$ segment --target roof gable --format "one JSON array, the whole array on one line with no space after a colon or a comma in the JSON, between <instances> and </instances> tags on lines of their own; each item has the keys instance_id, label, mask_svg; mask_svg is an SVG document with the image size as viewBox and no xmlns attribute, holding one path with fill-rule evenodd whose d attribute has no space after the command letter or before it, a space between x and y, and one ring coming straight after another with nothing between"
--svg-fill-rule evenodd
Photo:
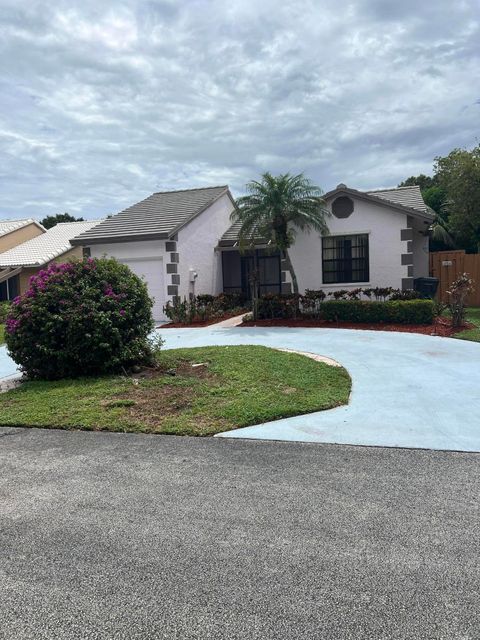
<instances>
[{"instance_id":1,"label":"roof gable","mask_svg":"<svg viewBox=\"0 0 480 640\"><path fill-rule=\"evenodd\" d=\"M0 236L2 236L27 226L33 224L40 228L41 230L45 231L45 228L37 221L31 218L26 219L10 220L0 220Z\"/></svg>"},{"instance_id":2,"label":"roof gable","mask_svg":"<svg viewBox=\"0 0 480 640\"><path fill-rule=\"evenodd\" d=\"M421 194L420 188L416 186L366 191L361 191L347 187L345 184L339 184L335 189L329 192L324 195L325 200L330 200L343 195L368 201L376 204L385 206L386 204L392 209L423 220L428 222L433 220L433 215L430 208L426 205Z\"/></svg>"},{"instance_id":3,"label":"roof gable","mask_svg":"<svg viewBox=\"0 0 480 640\"><path fill-rule=\"evenodd\" d=\"M175 234L179 229L187 224L196 216L204 211L219 198L226 193L231 198L228 186L222 186L156 193L113 216L105 220L96 227L79 235L74 239L73 244L78 245L136 241L167 238Z\"/></svg>"}]
</instances>

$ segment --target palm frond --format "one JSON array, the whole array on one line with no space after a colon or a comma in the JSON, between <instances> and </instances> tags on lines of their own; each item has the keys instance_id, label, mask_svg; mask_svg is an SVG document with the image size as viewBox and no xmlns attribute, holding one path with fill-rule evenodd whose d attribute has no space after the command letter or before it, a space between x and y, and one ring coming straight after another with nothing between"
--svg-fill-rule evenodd
<instances>
[{"instance_id":1,"label":"palm frond","mask_svg":"<svg viewBox=\"0 0 480 640\"><path fill-rule=\"evenodd\" d=\"M298 230L309 233L312 229L322 234L328 233L327 218L330 214L326 207L322 190L302 174L292 175L288 173L275 176L267 172L262 175L261 180L250 181L246 186L247 195L237 199L236 203L237 207L231 216L233 222L240 222L240 240L254 242L255 234L275 244L277 248L283 250L288 249L294 241Z\"/></svg>"}]
</instances>

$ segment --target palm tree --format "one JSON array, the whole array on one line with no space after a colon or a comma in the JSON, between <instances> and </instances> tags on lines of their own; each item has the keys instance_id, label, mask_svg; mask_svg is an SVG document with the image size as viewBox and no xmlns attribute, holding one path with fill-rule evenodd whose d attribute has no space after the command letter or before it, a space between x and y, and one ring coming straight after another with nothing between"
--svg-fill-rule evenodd
<instances>
[{"instance_id":1,"label":"palm tree","mask_svg":"<svg viewBox=\"0 0 480 640\"><path fill-rule=\"evenodd\" d=\"M436 242L452 248L455 247L455 241L450 232L449 228L448 215L443 208L440 212L432 210L435 215L433 222L429 229L430 230L431 238Z\"/></svg>"},{"instance_id":2,"label":"palm tree","mask_svg":"<svg viewBox=\"0 0 480 640\"><path fill-rule=\"evenodd\" d=\"M328 228L325 220L330 214L322 197L323 191L302 174L297 175L285 174L274 176L267 172L262 175L260 181L251 181L246 185L247 195L236 199L237 208L231 214L232 221L241 223L239 235L240 247L242 251L247 246L253 247L259 240L282 253L291 276L294 293L298 293L298 281L288 251L293 244L298 230L309 233L312 229L324 235L328 233Z\"/></svg>"}]
</instances>

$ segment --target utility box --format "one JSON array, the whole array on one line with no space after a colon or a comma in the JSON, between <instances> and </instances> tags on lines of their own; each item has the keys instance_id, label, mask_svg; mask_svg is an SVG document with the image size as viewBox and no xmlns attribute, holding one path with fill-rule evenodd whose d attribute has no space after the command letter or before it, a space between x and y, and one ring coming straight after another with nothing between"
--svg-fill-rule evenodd
<instances>
[{"instance_id":1,"label":"utility box","mask_svg":"<svg viewBox=\"0 0 480 640\"><path fill-rule=\"evenodd\" d=\"M434 277L423 277L414 279L414 290L422 294L427 297L433 298L437 292L439 281L439 279Z\"/></svg>"}]
</instances>

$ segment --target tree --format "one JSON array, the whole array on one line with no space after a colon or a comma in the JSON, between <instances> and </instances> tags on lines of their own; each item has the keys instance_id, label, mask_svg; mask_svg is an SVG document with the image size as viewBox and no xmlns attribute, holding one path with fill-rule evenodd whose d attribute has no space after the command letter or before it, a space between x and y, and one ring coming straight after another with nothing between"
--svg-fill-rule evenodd
<instances>
[{"instance_id":1,"label":"tree","mask_svg":"<svg viewBox=\"0 0 480 640\"><path fill-rule=\"evenodd\" d=\"M424 174L421 174L417 176L412 176L408 178L402 182L398 185L399 187L410 186L419 186L422 192L436 185L436 181L435 177L428 176Z\"/></svg>"},{"instance_id":2,"label":"tree","mask_svg":"<svg viewBox=\"0 0 480 640\"><path fill-rule=\"evenodd\" d=\"M424 202L428 206L435 212L435 218L433 223L430 228L431 232L431 242L430 249L434 251L447 249L455 246L455 242L450 232L449 227L448 212L445 207L446 197L445 189L439 185L437 176L428 176L424 174L416 176L412 176L399 184L398 187L409 186L419 186L421 191Z\"/></svg>"},{"instance_id":3,"label":"tree","mask_svg":"<svg viewBox=\"0 0 480 640\"><path fill-rule=\"evenodd\" d=\"M42 221L41 219L41 224L47 229L53 228L56 224L60 223L81 221L85 220L81 216L80 218L76 218L68 213L66 212L62 214L50 215L46 216Z\"/></svg>"},{"instance_id":4,"label":"tree","mask_svg":"<svg viewBox=\"0 0 480 640\"><path fill-rule=\"evenodd\" d=\"M443 189L446 195L445 202L445 210L448 216L449 230L455 238L457 246L471 252L480 252L480 145L470 151L465 149L454 149L447 156L435 158L435 173L438 185Z\"/></svg>"},{"instance_id":5,"label":"tree","mask_svg":"<svg viewBox=\"0 0 480 640\"><path fill-rule=\"evenodd\" d=\"M263 174L260 181L251 181L246 185L247 195L236 200L237 207L232 214L232 221L241 223L239 238L242 251L246 246L254 246L260 238L274 249L279 250L283 255L291 276L294 293L298 293L298 281L288 251L295 241L295 237L298 230L309 233L312 229L324 235L329 231L325 220L330 214L322 197L323 191L302 174L297 175L285 174L274 176L267 172Z\"/></svg>"}]
</instances>

